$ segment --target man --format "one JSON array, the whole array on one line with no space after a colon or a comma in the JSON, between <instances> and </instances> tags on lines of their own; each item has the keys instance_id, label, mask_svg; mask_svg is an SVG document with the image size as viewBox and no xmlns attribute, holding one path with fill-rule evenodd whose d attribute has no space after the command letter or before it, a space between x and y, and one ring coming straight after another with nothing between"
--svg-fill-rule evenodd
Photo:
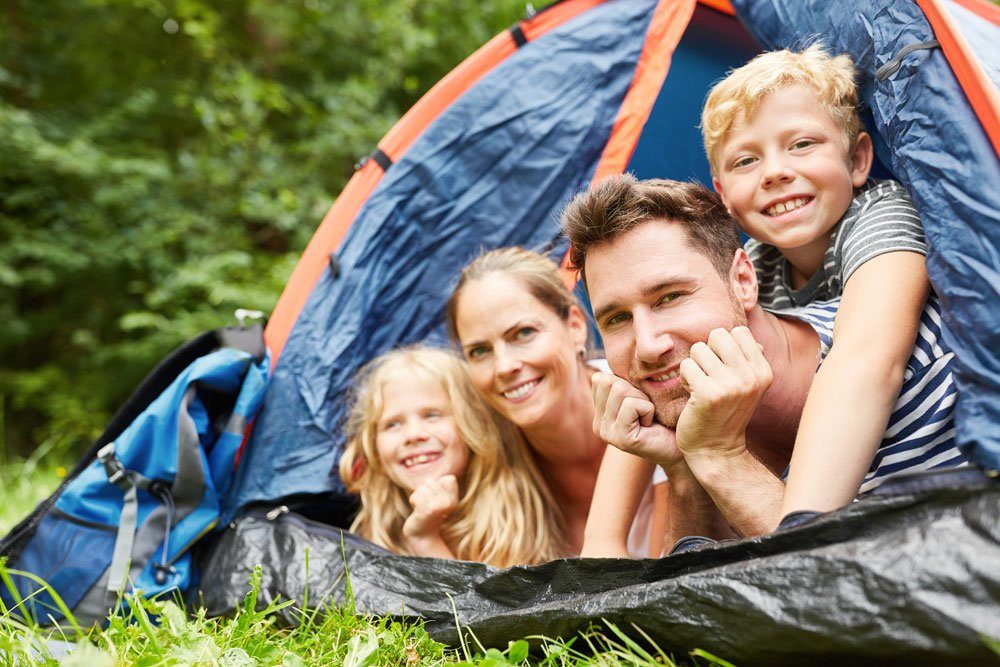
<instances>
[{"instance_id":1,"label":"man","mask_svg":"<svg viewBox=\"0 0 1000 667\"><path fill-rule=\"evenodd\" d=\"M780 478L792 455L797 426L814 373L831 345L836 301L781 313L766 312L758 305L755 269L740 244L736 227L718 197L699 185L666 181L639 182L627 175L609 178L576 198L563 214L563 229L572 244L571 259L584 279L613 374L594 375L595 431L611 445L661 464L667 472L670 498L668 541L693 534L717 537L762 534L778 525L784 485ZM951 354L938 339L940 316L932 299L897 403L884 438L861 488L865 492L899 471L963 465L967 462L955 447L951 413L955 395L950 373Z\"/></svg>"}]
</instances>

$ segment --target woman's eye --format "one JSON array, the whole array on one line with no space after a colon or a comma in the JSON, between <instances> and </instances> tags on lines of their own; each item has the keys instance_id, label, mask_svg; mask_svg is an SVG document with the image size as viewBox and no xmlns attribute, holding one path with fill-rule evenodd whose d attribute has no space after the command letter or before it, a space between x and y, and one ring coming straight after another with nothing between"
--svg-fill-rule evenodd
<instances>
[{"instance_id":1,"label":"woman's eye","mask_svg":"<svg viewBox=\"0 0 1000 667\"><path fill-rule=\"evenodd\" d=\"M477 346L468 349L466 353L469 359L475 359L480 358L487 354L489 350L486 346Z\"/></svg>"},{"instance_id":2,"label":"woman's eye","mask_svg":"<svg viewBox=\"0 0 1000 667\"><path fill-rule=\"evenodd\" d=\"M536 334L536 329L532 327L522 327L516 331L515 336L518 339L523 339L531 337L535 332Z\"/></svg>"}]
</instances>

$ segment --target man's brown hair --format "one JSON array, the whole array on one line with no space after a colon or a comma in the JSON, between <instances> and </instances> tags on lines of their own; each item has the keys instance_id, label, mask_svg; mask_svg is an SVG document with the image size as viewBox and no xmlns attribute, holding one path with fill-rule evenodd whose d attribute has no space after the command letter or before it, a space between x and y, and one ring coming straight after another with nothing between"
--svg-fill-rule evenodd
<instances>
[{"instance_id":1,"label":"man's brown hair","mask_svg":"<svg viewBox=\"0 0 1000 667\"><path fill-rule=\"evenodd\" d=\"M708 257L723 278L728 276L734 254L741 245L736 225L718 195L697 183L657 179L640 181L629 174L608 177L577 195L564 210L561 224L563 232L571 243L570 262L586 281L584 272L587 252L594 246L612 241L628 231L650 221L659 220L680 224L685 230L691 246Z\"/></svg>"}]
</instances>

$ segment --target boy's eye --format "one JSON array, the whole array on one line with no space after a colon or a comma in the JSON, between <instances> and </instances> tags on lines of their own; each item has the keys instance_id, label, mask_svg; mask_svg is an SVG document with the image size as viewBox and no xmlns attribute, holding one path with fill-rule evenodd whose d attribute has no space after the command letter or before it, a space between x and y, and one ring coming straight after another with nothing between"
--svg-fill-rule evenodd
<instances>
[{"instance_id":1,"label":"boy's eye","mask_svg":"<svg viewBox=\"0 0 1000 667\"><path fill-rule=\"evenodd\" d=\"M733 168L739 168L743 167L748 166L754 162L755 158L751 156L744 156L736 159L733 163Z\"/></svg>"},{"instance_id":2,"label":"boy's eye","mask_svg":"<svg viewBox=\"0 0 1000 667\"><path fill-rule=\"evenodd\" d=\"M802 149L807 148L815 143L815 141L808 139L801 139L793 143L792 149Z\"/></svg>"}]
</instances>

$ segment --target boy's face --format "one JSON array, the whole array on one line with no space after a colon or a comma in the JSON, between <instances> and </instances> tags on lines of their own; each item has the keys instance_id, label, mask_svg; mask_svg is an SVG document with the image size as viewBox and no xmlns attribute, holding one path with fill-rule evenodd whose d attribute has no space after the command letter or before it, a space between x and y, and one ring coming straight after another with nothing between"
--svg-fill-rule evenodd
<instances>
[{"instance_id":1,"label":"boy's face","mask_svg":"<svg viewBox=\"0 0 1000 667\"><path fill-rule=\"evenodd\" d=\"M871 139L862 132L852 150L846 150L842 131L811 88L802 84L793 84L779 89L765 98L751 116L738 118L733 129L717 148L718 176L712 182L743 230L753 238L775 246L787 255L803 254L821 258L828 245L832 229L848 209L855 189L866 182L872 159Z\"/></svg>"}]
</instances>

